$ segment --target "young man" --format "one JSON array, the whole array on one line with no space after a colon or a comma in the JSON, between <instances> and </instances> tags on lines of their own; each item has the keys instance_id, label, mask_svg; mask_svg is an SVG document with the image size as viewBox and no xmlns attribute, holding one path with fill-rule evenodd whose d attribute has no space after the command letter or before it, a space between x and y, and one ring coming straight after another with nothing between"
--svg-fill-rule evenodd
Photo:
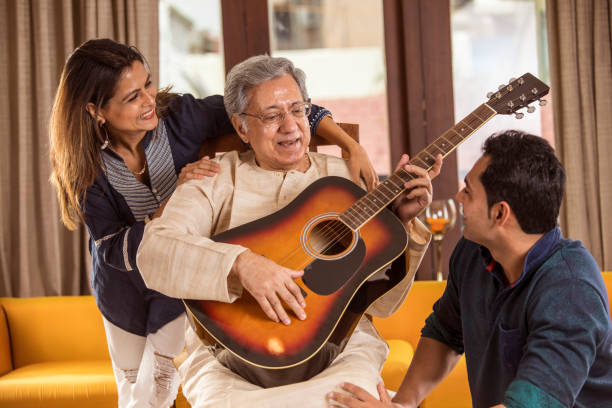
<instances>
[{"instance_id":1,"label":"young man","mask_svg":"<svg viewBox=\"0 0 612 408\"><path fill-rule=\"evenodd\" d=\"M465 187L455 196L464 209L464 236L457 245L450 261L450 273L446 289L427 320L413 360L399 391L392 400L379 383L379 400L353 384L342 385L349 395L332 392L328 396L330 400L343 403L350 407L416 407L455 366L461 353L465 352L471 393L474 407L612 407L612 333L607 293L597 264L580 242L564 239L556 223L563 195L565 176L563 168L546 140L514 130L489 137L483 148L484 153L465 178Z\"/></svg>"}]
</instances>

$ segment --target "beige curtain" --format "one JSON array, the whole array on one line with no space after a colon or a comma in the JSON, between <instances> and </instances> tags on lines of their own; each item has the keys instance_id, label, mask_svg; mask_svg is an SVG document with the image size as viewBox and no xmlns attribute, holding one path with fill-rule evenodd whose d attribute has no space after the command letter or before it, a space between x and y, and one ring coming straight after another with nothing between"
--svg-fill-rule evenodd
<instances>
[{"instance_id":1,"label":"beige curtain","mask_svg":"<svg viewBox=\"0 0 612 408\"><path fill-rule=\"evenodd\" d=\"M609 0L547 0L547 14L552 90L554 102L555 130L557 151L567 171L567 190L561 216L561 226L566 236L575 239L580 239L591 252L603 270L612 270L612 56L612 8Z\"/></svg>"},{"instance_id":2,"label":"beige curtain","mask_svg":"<svg viewBox=\"0 0 612 408\"><path fill-rule=\"evenodd\" d=\"M61 224L55 192L48 181L50 175L47 126L51 107L62 67L69 53L78 45L90 38L106 37L137 46L147 58L155 79L158 71L158 0L4 0L0 4L0 173L0 296L71 295L89 293L89 262L85 230L70 232Z\"/></svg>"}]
</instances>

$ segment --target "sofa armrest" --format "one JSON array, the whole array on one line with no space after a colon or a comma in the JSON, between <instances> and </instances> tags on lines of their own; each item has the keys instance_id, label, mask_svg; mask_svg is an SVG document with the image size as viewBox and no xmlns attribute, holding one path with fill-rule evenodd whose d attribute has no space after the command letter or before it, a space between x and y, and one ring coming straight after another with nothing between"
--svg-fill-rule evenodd
<instances>
[{"instance_id":1,"label":"sofa armrest","mask_svg":"<svg viewBox=\"0 0 612 408\"><path fill-rule=\"evenodd\" d=\"M7 318L6 313L2 305L0 303L0 375L3 375L13 370L12 356L11 354L10 337Z\"/></svg>"}]
</instances>

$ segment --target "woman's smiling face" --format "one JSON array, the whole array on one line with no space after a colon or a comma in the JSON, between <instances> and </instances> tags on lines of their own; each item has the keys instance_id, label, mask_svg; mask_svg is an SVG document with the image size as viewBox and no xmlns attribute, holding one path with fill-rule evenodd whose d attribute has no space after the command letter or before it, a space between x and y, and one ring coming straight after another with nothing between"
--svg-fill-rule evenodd
<instances>
[{"instance_id":1,"label":"woman's smiling face","mask_svg":"<svg viewBox=\"0 0 612 408\"><path fill-rule=\"evenodd\" d=\"M150 75L140 61L134 61L131 66L124 70L115 88L114 94L100 111L100 116L105 120L105 125L111 134L117 138L132 137L153 129L158 125L158 118L155 111L155 97L158 90L153 86Z\"/></svg>"}]
</instances>

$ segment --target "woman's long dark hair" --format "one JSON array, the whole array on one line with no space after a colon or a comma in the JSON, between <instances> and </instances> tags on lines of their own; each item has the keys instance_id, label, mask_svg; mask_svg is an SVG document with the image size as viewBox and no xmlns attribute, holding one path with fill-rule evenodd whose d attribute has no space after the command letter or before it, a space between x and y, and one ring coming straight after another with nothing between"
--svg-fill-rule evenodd
<instances>
[{"instance_id":1,"label":"woman's long dark hair","mask_svg":"<svg viewBox=\"0 0 612 408\"><path fill-rule=\"evenodd\" d=\"M57 189L63 223L73 231L83 218L81 207L87 188L93 184L95 177L101 166L101 145L107 137L94 118L86 109L88 103L92 103L97 111L104 107L113 96L122 73L136 61L140 62L148 69L145 58L135 47L125 45L109 39L94 39L81 44L68 58L61 75L51 114L49 127L50 141L50 158L53 171L50 179ZM164 89L156 95L156 111L159 117L163 117L173 99L177 96Z\"/></svg>"}]
</instances>

